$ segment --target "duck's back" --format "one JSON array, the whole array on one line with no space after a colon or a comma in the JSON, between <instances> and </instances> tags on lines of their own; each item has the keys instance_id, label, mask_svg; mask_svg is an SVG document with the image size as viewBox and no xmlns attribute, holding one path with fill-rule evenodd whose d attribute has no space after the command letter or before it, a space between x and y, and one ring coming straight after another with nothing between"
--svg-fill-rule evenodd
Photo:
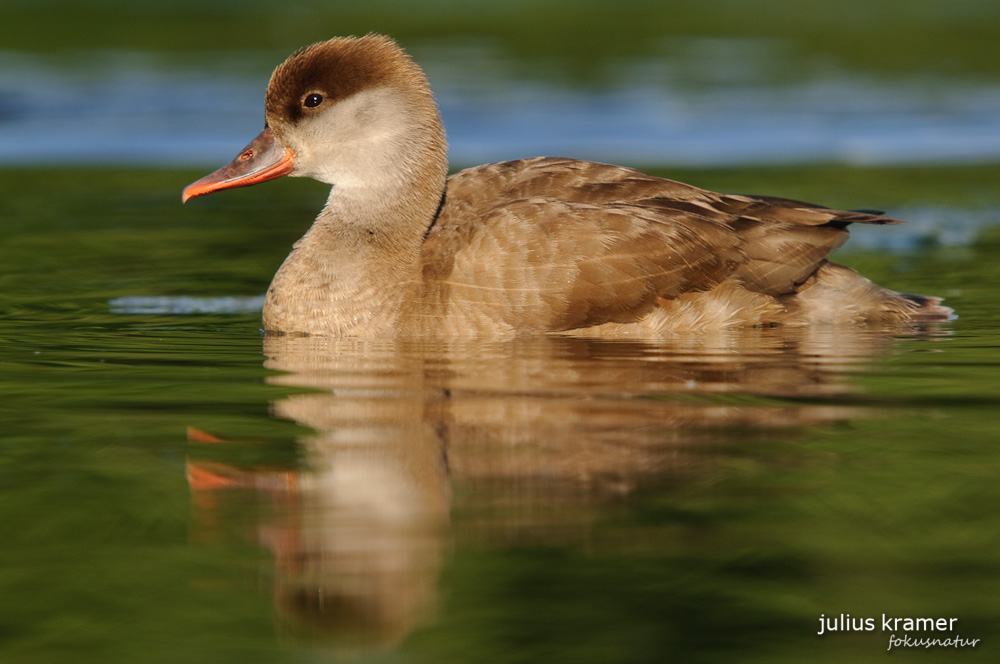
<instances>
[{"instance_id":1,"label":"duck's back","mask_svg":"<svg viewBox=\"0 0 1000 664\"><path fill-rule=\"evenodd\" d=\"M848 223L899 223L876 214L833 210L787 199L723 195L621 167L566 159L538 158L482 166L457 173L449 179L441 209L427 236L423 251L423 314L431 326L448 334L578 330L615 335L726 326L810 322L809 317L823 316L815 306L803 307L798 294L824 278L827 254L846 240ZM879 309L888 297L893 310L908 310L910 301L854 275L873 289L874 302L863 307ZM868 312L852 311L850 317L873 318Z\"/></svg>"}]
</instances>

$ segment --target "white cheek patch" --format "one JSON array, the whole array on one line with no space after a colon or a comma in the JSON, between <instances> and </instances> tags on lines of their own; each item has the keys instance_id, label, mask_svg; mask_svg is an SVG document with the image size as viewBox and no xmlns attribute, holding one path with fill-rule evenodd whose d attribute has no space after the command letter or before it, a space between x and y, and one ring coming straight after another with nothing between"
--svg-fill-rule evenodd
<instances>
[{"instance_id":1,"label":"white cheek patch","mask_svg":"<svg viewBox=\"0 0 1000 664\"><path fill-rule=\"evenodd\" d=\"M362 91L333 105L322 113L306 118L288 133L288 141L296 154L296 175L307 176L343 189L352 187L385 186L401 173L405 173L413 154L412 143L421 132L416 120L401 95L390 86Z\"/></svg>"}]
</instances>

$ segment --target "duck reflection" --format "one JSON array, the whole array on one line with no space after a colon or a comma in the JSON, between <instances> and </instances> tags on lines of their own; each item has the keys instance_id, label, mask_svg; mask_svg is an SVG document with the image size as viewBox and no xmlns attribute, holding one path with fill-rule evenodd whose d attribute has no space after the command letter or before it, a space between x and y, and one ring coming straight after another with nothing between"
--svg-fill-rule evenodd
<instances>
[{"instance_id":1,"label":"duck reflection","mask_svg":"<svg viewBox=\"0 0 1000 664\"><path fill-rule=\"evenodd\" d=\"M212 525L214 499L224 488L249 488L267 504L255 526L257 541L271 550L274 561L274 603L287 629L318 635L340 647L367 649L391 648L434 612L438 573L449 545L449 515L456 509L476 523L471 529L508 537L524 532L559 531L558 513L578 513L588 504L626 494L646 479L692 470L712 459L699 451L717 443L800 434L803 428L854 417L861 407L841 404L835 397L850 390L849 373L861 369L867 357L890 350L893 341L880 334L856 329L779 331L766 329L650 342L548 337L502 341L426 342L279 336L265 338L266 367L281 372L269 381L303 391L273 403L273 413L313 431L299 440L305 460L301 469L245 469L204 459L188 461L188 474L199 522Z\"/></svg>"}]
</instances>

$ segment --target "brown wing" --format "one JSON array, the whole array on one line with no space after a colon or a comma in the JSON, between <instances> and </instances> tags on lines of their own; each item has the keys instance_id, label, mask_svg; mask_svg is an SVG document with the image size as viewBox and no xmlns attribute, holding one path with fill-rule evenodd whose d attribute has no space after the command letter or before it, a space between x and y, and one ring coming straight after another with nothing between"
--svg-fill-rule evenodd
<instances>
[{"instance_id":1,"label":"brown wing","mask_svg":"<svg viewBox=\"0 0 1000 664\"><path fill-rule=\"evenodd\" d=\"M898 220L867 212L835 210L798 201L772 197L729 196L717 195L717 209L733 218L729 223L740 235L746 260L735 273L749 289L770 295L781 295L790 293L819 269L825 262L826 256L849 239L846 228L850 223L885 224L899 224Z\"/></svg>"},{"instance_id":2,"label":"brown wing","mask_svg":"<svg viewBox=\"0 0 1000 664\"><path fill-rule=\"evenodd\" d=\"M423 255L425 294L442 314L467 320L484 315L492 325L537 330L565 330L611 322L632 322L645 316L661 299L672 299L687 292L709 290L733 274L752 290L769 294L788 293L815 271L829 251L847 239L842 227L852 221L890 223L872 215L834 211L793 201L721 195L625 168L572 160L545 158L494 164L464 171L450 177L444 205L426 240Z\"/></svg>"}]
</instances>

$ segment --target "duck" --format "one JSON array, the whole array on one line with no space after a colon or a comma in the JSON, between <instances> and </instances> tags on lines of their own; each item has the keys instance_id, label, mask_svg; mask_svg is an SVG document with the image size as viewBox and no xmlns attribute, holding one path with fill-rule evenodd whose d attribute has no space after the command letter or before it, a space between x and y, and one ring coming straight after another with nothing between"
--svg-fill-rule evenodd
<instances>
[{"instance_id":1,"label":"duck","mask_svg":"<svg viewBox=\"0 0 1000 664\"><path fill-rule=\"evenodd\" d=\"M265 333L343 337L510 336L528 334L563 334L611 337L650 337L736 328L818 325L896 326L949 319L953 313L938 298L894 292L826 258L846 241L850 224L892 225L900 222L875 211L846 211L778 197L721 194L624 167L560 157L534 157L479 166L449 175L445 130L430 85L420 66L389 36L370 34L359 37L338 37L299 49L274 70L265 93L265 128L228 164L184 188L182 202L222 190L253 185L283 176L309 177L332 186L326 204L281 265L267 291L262 312Z\"/></svg>"}]
</instances>

